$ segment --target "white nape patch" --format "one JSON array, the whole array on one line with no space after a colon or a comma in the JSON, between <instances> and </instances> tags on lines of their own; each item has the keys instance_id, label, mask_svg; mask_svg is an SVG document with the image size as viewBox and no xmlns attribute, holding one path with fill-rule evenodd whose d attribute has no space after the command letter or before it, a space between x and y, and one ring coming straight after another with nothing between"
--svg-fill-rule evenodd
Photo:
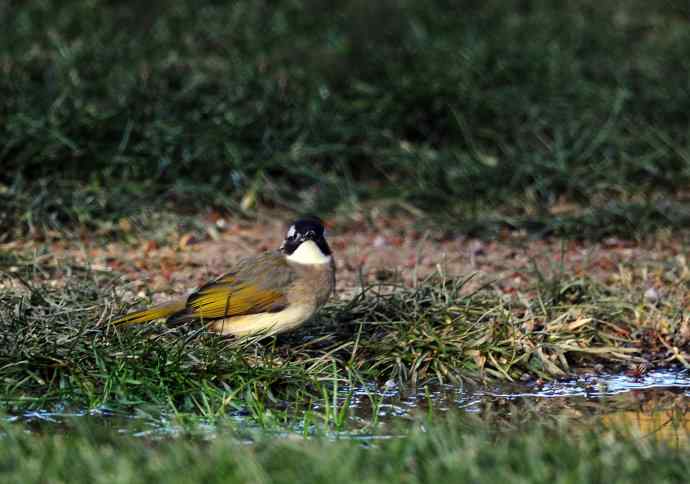
<instances>
[{"instance_id":1,"label":"white nape patch","mask_svg":"<svg viewBox=\"0 0 690 484\"><path fill-rule=\"evenodd\" d=\"M287 256L287 260L303 264L322 264L329 263L331 259L331 255L325 255L314 241L308 240L309 241L302 242L296 250L291 254Z\"/></svg>"}]
</instances>

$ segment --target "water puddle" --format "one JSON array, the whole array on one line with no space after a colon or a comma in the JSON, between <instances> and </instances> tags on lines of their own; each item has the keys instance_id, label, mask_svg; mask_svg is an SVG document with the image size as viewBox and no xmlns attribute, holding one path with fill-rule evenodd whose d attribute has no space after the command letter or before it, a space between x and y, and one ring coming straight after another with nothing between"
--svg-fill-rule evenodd
<instances>
[{"instance_id":1,"label":"water puddle","mask_svg":"<svg viewBox=\"0 0 690 484\"><path fill-rule=\"evenodd\" d=\"M593 399L625 393L644 390L665 389L669 390L678 389L690 391L690 372L686 370L653 370L641 375L610 374L584 375L572 379L545 383L534 389L521 392L511 392L507 394L496 393L492 396L518 398L530 398L585 397Z\"/></svg>"},{"instance_id":2,"label":"water puddle","mask_svg":"<svg viewBox=\"0 0 690 484\"><path fill-rule=\"evenodd\" d=\"M31 431L41 432L68 431L76 426L95 422L117 432L149 439L171 438L182 435L210 439L226 428L241 432L269 432L277 436L308 435L325 430L334 437L367 440L398 437L406 421L425 416L434 417L449 411L465 412L497 424L520 422L525 423L546 418L568 419L574 423L586 423L628 429L637 435L658 438L673 444L688 444L690 433L690 372L683 370L654 370L638 376L619 374L580 375L571 379L537 384L498 384L491 387L477 387L445 385L430 385L411 391L388 384L382 388L374 385L339 388L335 396L318 402L308 409L291 409L288 421L282 417L270 422L271 411L266 412L269 419L259 423L248 411L239 411L222 418L211 421L198 417L180 417L172 415L154 415L143 412L123 414L104 409L81 412L62 411L58 408L50 412L33 411L17 416L6 417L7 421L24 423Z\"/></svg>"},{"instance_id":3,"label":"water puddle","mask_svg":"<svg viewBox=\"0 0 690 484\"><path fill-rule=\"evenodd\" d=\"M628 430L640 436L655 437L674 444L690 442L690 371L684 370L656 370L637 376L614 374L583 375L570 379L544 383L540 385L500 384L493 387L472 389L447 386L419 389L411 394L397 394L393 391L389 391L379 407L377 417L384 422L390 422L402 418L412 418L422 412L432 415L436 413L457 410L475 415L486 420L494 420L498 423L507 422L526 422L547 418L567 418L574 423L602 425L608 427ZM371 406L367 405L371 392L360 388L355 394L358 398L352 401L354 408L361 402L360 412L367 418L372 418L367 412Z\"/></svg>"}]
</instances>

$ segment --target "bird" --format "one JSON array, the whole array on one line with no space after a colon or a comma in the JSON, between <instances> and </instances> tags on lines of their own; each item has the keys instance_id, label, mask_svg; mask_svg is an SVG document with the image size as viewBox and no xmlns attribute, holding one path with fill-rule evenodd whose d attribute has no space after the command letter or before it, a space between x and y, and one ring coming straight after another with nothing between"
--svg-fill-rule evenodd
<instances>
[{"instance_id":1,"label":"bird","mask_svg":"<svg viewBox=\"0 0 690 484\"><path fill-rule=\"evenodd\" d=\"M325 229L322 220L315 216L306 216L296 220L291 224L279 249L265 252L259 255L240 260L227 272L197 289L188 296L146 309L130 313L116 319L112 323L119 326L148 323L165 318L167 325L173 326L189 322L202 322L211 331L225 335L238 336L273 335L296 329L313 316L327 301L334 292L336 267L332 252L325 238Z\"/></svg>"}]
</instances>

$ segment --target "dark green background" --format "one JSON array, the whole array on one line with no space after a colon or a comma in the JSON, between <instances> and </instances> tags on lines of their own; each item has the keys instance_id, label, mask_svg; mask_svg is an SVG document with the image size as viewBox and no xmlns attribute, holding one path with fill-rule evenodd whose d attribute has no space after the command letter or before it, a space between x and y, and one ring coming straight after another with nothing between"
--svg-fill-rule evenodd
<instances>
[{"instance_id":1,"label":"dark green background","mask_svg":"<svg viewBox=\"0 0 690 484\"><path fill-rule=\"evenodd\" d=\"M210 1L8 1L0 9L0 184L0 226L16 231L31 226L95 225L142 209L167 205L197 210L212 206L234 210L247 192L257 193L259 205L322 213L347 212L368 200L385 199L389 205L411 204L445 222L454 221L470 230L498 223L570 234L634 233L663 226L685 226L690 219L690 211L681 194L690 180L690 8L686 1L381 1ZM580 210L569 216L552 217L549 208L564 201L578 203Z\"/></svg>"}]
</instances>

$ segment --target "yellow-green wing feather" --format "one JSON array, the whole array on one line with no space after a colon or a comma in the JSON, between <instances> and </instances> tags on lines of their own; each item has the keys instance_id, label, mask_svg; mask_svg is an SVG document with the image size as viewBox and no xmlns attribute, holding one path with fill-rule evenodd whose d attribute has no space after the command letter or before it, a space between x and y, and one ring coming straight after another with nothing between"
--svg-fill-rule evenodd
<instances>
[{"instance_id":1,"label":"yellow-green wing feather","mask_svg":"<svg viewBox=\"0 0 690 484\"><path fill-rule=\"evenodd\" d=\"M287 306L286 290L297 275L280 252L269 252L257 257L246 259L238 263L234 270L199 289L188 297L184 310L172 316L168 321L173 324L194 319L209 320L251 314L280 311Z\"/></svg>"},{"instance_id":2,"label":"yellow-green wing feather","mask_svg":"<svg viewBox=\"0 0 690 484\"><path fill-rule=\"evenodd\" d=\"M254 313L275 311L285 306L285 296L283 292L269 289L263 289L253 284L244 283L235 285L221 283L208 286L188 299L186 310L196 318L205 319L214 319Z\"/></svg>"},{"instance_id":3,"label":"yellow-green wing feather","mask_svg":"<svg viewBox=\"0 0 690 484\"><path fill-rule=\"evenodd\" d=\"M184 310L187 302L183 299L164 303L147 309L130 313L113 321L113 324L118 325L140 324L164 318L167 318L180 311Z\"/></svg>"},{"instance_id":4,"label":"yellow-green wing feather","mask_svg":"<svg viewBox=\"0 0 690 484\"><path fill-rule=\"evenodd\" d=\"M174 324L192 320L209 320L265 312L274 312L279 311L287 306L286 292L296 275L280 252L268 252L257 257L245 259L239 262L232 271L201 287L186 299L169 302L147 309L131 313L115 320L113 324L124 325L146 323L157 319L166 318L168 323Z\"/></svg>"}]
</instances>

